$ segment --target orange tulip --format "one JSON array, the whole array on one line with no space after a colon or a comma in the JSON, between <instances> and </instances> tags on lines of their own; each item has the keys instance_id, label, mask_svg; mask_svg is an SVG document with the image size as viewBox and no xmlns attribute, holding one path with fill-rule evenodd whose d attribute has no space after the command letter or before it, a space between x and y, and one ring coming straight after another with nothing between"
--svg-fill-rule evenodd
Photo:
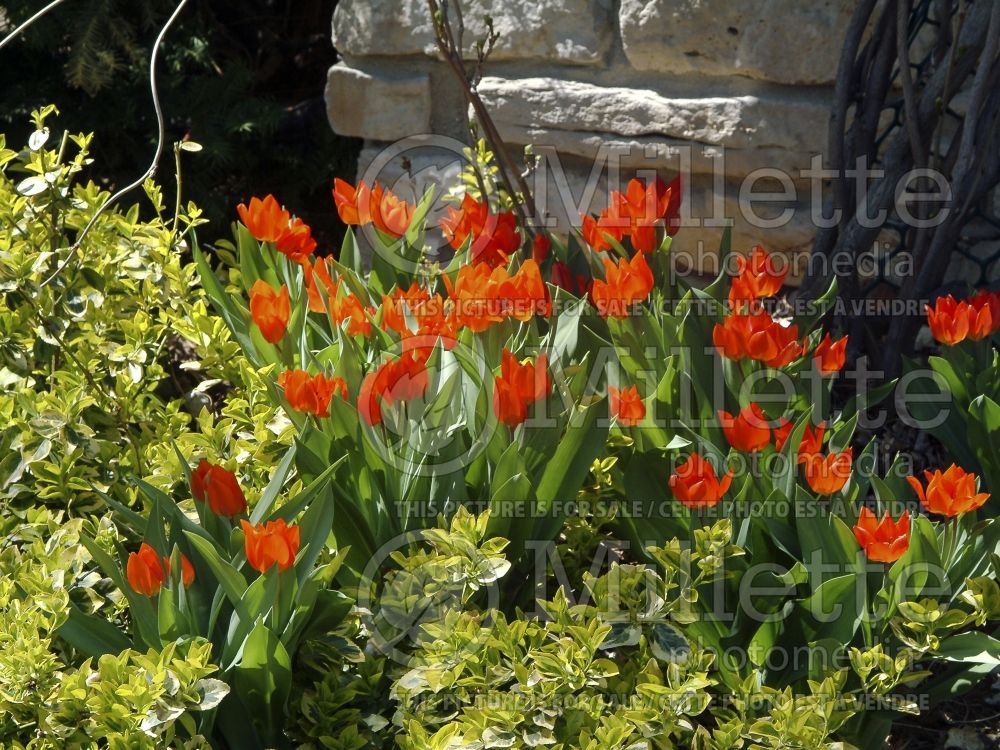
<instances>
[{"instance_id":1,"label":"orange tulip","mask_svg":"<svg viewBox=\"0 0 1000 750\"><path fill-rule=\"evenodd\" d=\"M279 376L277 382L284 390L286 399L293 409L322 418L329 417L329 405L334 393L338 392L345 401L348 397L347 383L340 377L328 377L322 373L312 375L301 369L283 371Z\"/></svg>"},{"instance_id":2,"label":"orange tulip","mask_svg":"<svg viewBox=\"0 0 1000 750\"><path fill-rule=\"evenodd\" d=\"M188 558L181 552L181 571L182 585L187 588L192 584L195 578L195 572L193 566ZM166 556L163 561L164 565L164 570L167 577L171 576L171 560L170 556Z\"/></svg>"},{"instance_id":3,"label":"orange tulip","mask_svg":"<svg viewBox=\"0 0 1000 750\"><path fill-rule=\"evenodd\" d=\"M747 452L757 452L770 443L771 431L768 425L768 419L757 403L751 403L746 407L735 417L725 411L719 411L720 422L724 433L731 446L737 450Z\"/></svg>"},{"instance_id":4,"label":"orange tulip","mask_svg":"<svg viewBox=\"0 0 1000 750\"><path fill-rule=\"evenodd\" d=\"M509 257L520 248L521 239L513 211L504 211L492 213L486 201L479 202L466 192L460 208L448 207L445 216L439 223L446 239L455 250L460 250L471 236L472 240L469 252L470 263L487 263L492 268L505 265Z\"/></svg>"},{"instance_id":5,"label":"orange tulip","mask_svg":"<svg viewBox=\"0 0 1000 750\"><path fill-rule=\"evenodd\" d=\"M269 194L262 200L252 196L248 207L241 203L236 208L242 222L257 240L263 242L275 242L287 231L291 218L289 212L282 208L274 196Z\"/></svg>"},{"instance_id":6,"label":"orange tulip","mask_svg":"<svg viewBox=\"0 0 1000 750\"><path fill-rule=\"evenodd\" d=\"M369 315L374 315L377 311L372 307L366 307L357 296L352 293L340 298L330 298L330 318L339 325L347 322L347 334L353 336L359 335L367 337L371 333L372 325Z\"/></svg>"},{"instance_id":7,"label":"orange tulip","mask_svg":"<svg viewBox=\"0 0 1000 750\"><path fill-rule=\"evenodd\" d=\"M933 472L926 470L924 475L927 486L925 490L919 479L910 475L907 480L915 491L921 502L928 512L949 517L978 509L988 500L991 494L978 492L976 475L965 471L954 463L942 473L939 469Z\"/></svg>"},{"instance_id":8,"label":"orange tulip","mask_svg":"<svg viewBox=\"0 0 1000 750\"><path fill-rule=\"evenodd\" d=\"M136 592L142 595L151 597L158 594L166 579L166 574L160 557L148 543L143 543L140 547L139 551L130 553L127 562L126 571L129 584Z\"/></svg>"},{"instance_id":9,"label":"orange tulip","mask_svg":"<svg viewBox=\"0 0 1000 750\"><path fill-rule=\"evenodd\" d=\"M221 466L202 460L192 474L191 481L193 497L198 501L207 502L210 508L215 514L228 517L237 516L244 512L247 506L246 499L235 475Z\"/></svg>"},{"instance_id":10,"label":"orange tulip","mask_svg":"<svg viewBox=\"0 0 1000 750\"><path fill-rule=\"evenodd\" d=\"M644 418L646 414L646 409L636 385L633 385L624 389L620 390L612 386L608 387L611 414L617 418L618 422L626 426L633 426L639 424Z\"/></svg>"},{"instance_id":11,"label":"orange tulip","mask_svg":"<svg viewBox=\"0 0 1000 750\"><path fill-rule=\"evenodd\" d=\"M513 353L504 348L502 352L501 367L501 374L495 378L495 384L493 402L495 412L499 420L512 428L526 421L528 408L549 393L551 385L547 370L547 358L545 354L539 354L534 363L527 360L520 362Z\"/></svg>"},{"instance_id":12,"label":"orange tulip","mask_svg":"<svg viewBox=\"0 0 1000 750\"><path fill-rule=\"evenodd\" d=\"M733 476L733 470L728 471L719 481L712 465L697 453L692 453L685 463L680 466L675 473L670 476L668 484L676 499L685 506L689 508L707 507L716 505L729 489Z\"/></svg>"},{"instance_id":13,"label":"orange tulip","mask_svg":"<svg viewBox=\"0 0 1000 750\"><path fill-rule=\"evenodd\" d=\"M732 283L729 298L730 305L735 309L746 303L773 296L779 293L788 272L788 266L779 269L774 257L759 245L754 247L748 257L736 256L737 274Z\"/></svg>"},{"instance_id":14,"label":"orange tulip","mask_svg":"<svg viewBox=\"0 0 1000 750\"><path fill-rule=\"evenodd\" d=\"M304 280L308 295L308 305L311 312L322 313L327 312L331 302L336 301L338 297L340 286L340 279L334 280L330 272L330 262L334 259L317 257L311 265L307 262L303 263Z\"/></svg>"},{"instance_id":15,"label":"orange tulip","mask_svg":"<svg viewBox=\"0 0 1000 750\"><path fill-rule=\"evenodd\" d=\"M415 207L377 183L371 192L371 211L372 221L378 229L384 233L397 238L402 237L406 232L410 225Z\"/></svg>"},{"instance_id":16,"label":"orange tulip","mask_svg":"<svg viewBox=\"0 0 1000 750\"><path fill-rule=\"evenodd\" d=\"M610 240L620 243L624 237L624 232L620 224L608 218L606 211L602 213L600 220L588 215L582 215L581 232L586 243L596 252L602 252L610 250L612 246Z\"/></svg>"},{"instance_id":17,"label":"orange tulip","mask_svg":"<svg viewBox=\"0 0 1000 750\"><path fill-rule=\"evenodd\" d=\"M727 316L722 323L716 324L713 330L713 341L722 356L736 361L745 358L760 361L772 368L783 367L798 358L802 353L802 345L797 341L798 329L796 325L785 326L776 321L766 312L761 310L747 314L734 313Z\"/></svg>"},{"instance_id":18,"label":"orange tulip","mask_svg":"<svg viewBox=\"0 0 1000 750\"><path fill-rule=\"evenodd\" d=\"M852 463L852 448L840 453L832 453L825 456L820 453L809 453L799 462L804 464L804 472L807 482L814 492L823 495L830 495L841 490L850 478Z\"/></svg>"},{"instance_id":19,"label":"orange tulip","mask_svg":"<svg viewBox=\"0 0 1000 750\"><path fill-rule=\"evenodd\" d=\"M275 241L276 249L294 261L301 264L307 262L308 257L317 248L317 242L311 237L311 228L298 218L292 218L289 222L287 228Z\"/></svg>"},{"instance_id":20,"label":"orange tulip","mask_svg":"<svg viewBox=\"0 0 1000 750\"><path fill-rule=\"evenodd\" d=\"M258 279L250 289L250 299L249 304L251 316L265 340L273 344L281 340L286 330L290 314L290 302L287 286L283 284L277 292L262 279Z\"/></svg>"},{"instance_id":21,"label":"orange tulip","mask_svg":"<svg viewBox=\"0 0 1000 750\"><path fill-rule=\"evenodd\" d=\"M862 507L857 524L853 528L856 539L869 559L877 562L891 563L899 559L908 550L910 535L910 518L908 512L904 512L898 521L893 521L886 510L880 522L873 512L866 507Z\"/></svg>"},{"instance_id":22,"label":"orange tulip","mask_svg":"<svg viewBox=\"0 0 1000 750\"><path fill-rule=\"evenodd\" d=\"M507 316L521 322L527 322L537 315L547 316L552 308L547 288L542 278L538 264L533 258L525 261L512 276L500 282L497 288L497 295Z\"/></svg>"},{"instance_id":23,"label":"orange tulip","mask_svg":"<svg viewBox=\"0 0 1000 750\"><path fill-rule=\"evenodd\" d=\"M421 398L425 393L429 383L429 377L426 367L426 362L430 352L427 348L405 352L395 359L384 362L364 378L358 397L358 408L361 415L369 425L377 425L383 421L383 406L391 407L395 403L400 401L405 402Z\"/></svg>"},{"instance_id":24,"label":"orange tulip","mask_svg":"<svg viewBox=\"0 0 1000 750\"><path fill-rule=\"evenodd\" d=\"M969 333L970 321L970 306L964 302L957 302L952 295L936 299L935 307L925 306L929 325L932 334L937 341L949 345L954 345L966 339Z\"/></svg>"},{"instance_id":25,"label":"orange tulip","mask_svg":"<svg viewBox=\"0 0 1000 750\"><path fill-rule=\"evenodd\" d=\"M254 526L244 519L241 523L245 538L245 548L247 560L252 567L263 575L276 564L282 572L293 565L300 543L300 531L297 525L288 526L282 518Z\"/></svg>"},{"instance_id":26,"label":"orange tulip","mask_svg":"<svg viewBox=\"0 0 1000 750\"><path fill-rule=\"evenodd\" d=\"M504 319L503 305L499 303L501 285L510 278L504 268L491 268L486 262L461 266L453 284L448 276L444 276L444 282L453 306L456 324L477 333L485 330Z\"/></svg>"},{"instance_id":27,"label":"orange tulip","mask_svg":"<svg viewBox=\"0 0 1000 750\"><path fill-rule=\"evenodd\" d=\"M385 330L392 330L400 334L401 340L408 341L417 336L441 337L446 348L450 348L454 345L455 331L455 320L440 294L431 295L428 289L420 287L414 282L408 290L396 289L391 296L383 294L381 326ZM404 351L409 344L404 344Z\"/></svg>"},{"instance_id":28,"label":"orange tulip","mask_svg":"<svg viewBox=\"0 0 1000 750\"><path fill-rule=\"evenodd\" d=\"M845 364L848 336L843 337L834 343L828 332L825 336L817 346L814 352L814 360L820 373L825 374L831 374L839 372Z\"/></svg>"},{"instance_id":29,"label":"orange tulip","mask_svg":"<svg viewBox=\"0 0 1000 750\"><path fill-rule=\"evenodd\" d=\"M630 306L647 298L653 287L653 276L644 255L639 253L630 261L622 258L617 265L607 258L603 259L605 274L605 280L594 279L591 294L594 305L603 318L612 317L622 319L628 316Z\"/></svg>"},{"instance_id":30,"label":"orange tulip","mask_svg":"<svg viewBox=\"0 0 1000 750\"><path fill-rule=\"evenodd\" d=\"M338 178L334 180L333 195L338 214L343 222L348 225L364 225L371 222L371 192L364 181L359 182L356 188Z\"/></svg>"}]
</instances>

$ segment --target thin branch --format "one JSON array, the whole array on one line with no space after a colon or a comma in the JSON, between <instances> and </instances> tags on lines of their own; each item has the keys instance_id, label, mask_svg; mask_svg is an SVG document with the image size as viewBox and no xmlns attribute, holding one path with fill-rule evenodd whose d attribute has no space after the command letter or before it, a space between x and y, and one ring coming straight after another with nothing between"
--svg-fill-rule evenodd
<instances>
[{"instance_id":1,"label":"thin branch","mask_svg":"<svg viewBox=\"0 0 1000 750\"><path fill-rule=\"evenodd\" d=\"M528 220L529 216L534 217L536 213L530 189L523 177L510 158L505 145L483 101L471 83L464 61L463 50L457 47L447 14L436 0L427 0L439 50L458 80L467 101L472 108L484 134L499 162L501 179L507 192L511 195L522 225L529 234L533 234L533 230Z\"/></svg>"}]
</instances>

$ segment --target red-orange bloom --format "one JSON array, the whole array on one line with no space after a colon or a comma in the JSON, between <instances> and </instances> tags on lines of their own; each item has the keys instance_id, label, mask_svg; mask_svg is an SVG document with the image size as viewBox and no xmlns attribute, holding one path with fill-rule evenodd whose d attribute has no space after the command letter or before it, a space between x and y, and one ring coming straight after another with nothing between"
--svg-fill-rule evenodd
<instances>
[{"instance_id":1,"label":"red-orange bloom","mask_svg":"<svg viewBox=\"0 0 1000 750\"><path fill-rule=\"evenodd\" d=\"M130 586L139 594L151 597L158 594L166 579L166 574L160 557L148 543L143 543L138 552L131 552L128 558L126 568L127 578Z\"/></svg>"},{"instance_id":2,"label":"red-orange bloom","mask_svg":"<svg viewBox=\"0 0 1000 750\"><path fill-rule=\"evenodd\" d=\"M192 496L198 501L207 502L210 508L215 514L228 517L238 516L246 510L247 502L235 474L221 466L202 460L191 475Z\"/></svg>"},{"instance_id":3,"label":"red-orange bloom","mask_svg":"<svg viewBox=\"0 0 1000 750\"><path fill-rule=\"evenodd\" d=\"M915 491L927 512L950 517L978 509L988 500L991 494L978 492L977 476L953 464L942 473L940 469L933 471L925 470L924 475L927 485L926 490L917 477L909 476L907 480Z\"/></svg>"},{"instance_id":4,"label":"red-orange bloom","mask_svg":"<svg viewBox=\"0 0 1000 750\"><path fill-rule=\"evenodd\" d=\"M805 427L798 451L798 463L804 463L809 455L821 452L825 432L826 422L822 421L814 428L808 423ZM773 429L775 442L775 447L778 452L782 450L794 427L792 422L782 417L778 425Z\"/></svg>"},{"instance_id":5,"label":"red-orange bloom","mask_svg":"<svg viewBox=\"0 0 1000 750\"><path fill-rule=\"evenodd\" d=\"M969 308L969 338L973 340L981 340L990 336L1000 328L1000 293L982 290L967 301Z\"/></svg>"},{"instance_id":6,"label":"red-orange bloom","mask_svg":"<svg viewBox=\"0 0 1000 750\"><path fill-rule=\"evenodd\" d=\"M719 411L719 416L722 429L730 445L737 450L747 452L759 451L770 442L771 431L768 425L768 420L758 404L750 403L747 407L743 408L736 417L725 411Z\"/></svg>"},{"instance_id":7,"label":"red-orange bloom","mask_svg":"<svg viewBox=\"0 0 1000 750\"><path fill-rule=\"evenodd\" d=\"M430 379L425 365L430 352L426 347L421 349L406 351L397 358L384 363L364 377L358 398L358 408L361 415L370 426L380 424L383 420L383 407L390 407L398 401L407 402L421 397L425 394Z\"/></svg>"},{"instance_id":8,"label":"red-orange bloom","mask_svg":"<svg viewBox=\"0 0 1000 750\"><path fill-rule=\"evenodd\" d=\"M766 311L761 310L747 314L732 314L727 316L722 323L716 324L713 330L713 341L722 356L735 360L746 358L760 361L772 368L783 367L798 358L802 353L802 345L797 341L798 329L796 325L785 326L774 320Z\"/></svg>"},{"instance_id":9,"label":"red-orange bloom","mask_svg":"<svg viewBox=\"0 0 1000 750\"><path fill-rule=\"evenodd\" d=\"M455 334L455 317L447 310L443 298L438 294L431 295L429 291L413 282L408 290L396 289L391 296L383 295L381 308L382 312L381 325L384 330L392 330L398 333L404 341L417 336L442 337L445 346L451 348Z\"/></svg>"},{"instance_id":10,"label":"red-orange bloom","mask_svg":"<svg viewBox=\"0 0 1000 750\"><path fill-rule=\"evenodd\" d=\"M241 523L245 538L245 548L247 560L252 567L262 574L276 565L282 572L293 565L300 543L300 531L298 525L287 525L283 518L254 526L244 519Z\"/></svg>"},{"instance_id":11,"label":"red-orange bloom","mask_svg":"<svg viewBox=\"0 0 1000 750\"><path fill-rule=\"evenodd\" d=\"M733 476L733 471L729 470L720 480L711 464L697 453L692 453L685 463L678 467L677 471L669 477L668 484L675 498L688 508L708 507L716 505L729 489Z\"/></svg>"},{"instance_id":12,"label":"red-orange bloom","mask_svg":"<svg viewBox=\"0 0 1000 750\"><path fill-rule=\"evenodd\" d=\"M329 416L329 405L334 393L339 392L342 399L346 400L348 396L347 383L340 377L328 377L322 373L312 375L301 369L283 371L279 376L277 382L284 390L286 399L293 409L322 418Z\"/></svg>"},{"instance_id":13,"label":"red-orange bloom","mask_svg":"<svg viewBox=\"0 0 1000 750\"><path fill-rule=\"evenodd\" d=\"M866 507L862 507L857 524L853 528L856 539L869 559L877 562L891 563L899 559L908 550L910 535L910 518L908 512L904 512L898 520L894 522L886 510L880 522L873 512Z\"/></svg>"},{"instance_id":14,"label":"red-orange bloom","mask_svg":"<svg viewBox=\"0 0 1000 750\"><path fill-rule=\"evenodd\" d=\"M541 264L548 258L551 248L551 240L547 235L540 232L536 234L532 243L532 258L536 263Z\"/></svg>"},{"instance_id":15,"label":"red-orange bloom","mask_svg":"<svg viewBox=\"0 0 1000 750\"><path fill-rule=\"evenodd\" d=\"M748 257L736 256L737 274L732 283L729 298L730 305L736 308L745 303L774 296L780 291L788 272L788 267L779 268L775 258L760 245L754 247Z\"/></svg>"},{"instance_id":16,"label":"red-orange bloom","mask_svg":"<svg viewBox=\"0 0 1000 750\"><path fill-rule=\"evenodd\" d=\"M552 264L550 272L550 279L553 284L577 296L583 295L589 292L590 284L586 276L578 274L574 275L568 264L561 260L557 260Z\"/></svg>"},{"instance_id":17,"label":"red-orange bloom","mask_svg":"<svg viewBox=\"0 0 1000 750\"><path fill-rule=\"evenodd\" d=\"M951 294L937 299L934 307L926 306L929 327L935 339L940 342L949 345L954 345L966 339L969 333L971 307L965 302L957 302Z\"/></svg>"},{"instance_id":18,"label":"red-orange bloom","mask_svg":"<svg viewBox=\"0 0 1000 750\"><path fill-rule=\"evenodd\" d=\"M820 373L827 374L833 374L839 372L844 366L846 358L846 349L848 342L848 335L834 342L828 332L817 346L813 354L816 365Z\"/></svg>"},{"instance_id":19,"label":"red-orange bloom","mask_svg":"<svg viewBox=\"0 0 1000 750\"><path fill-rule=\"evenodd\" d=\"M620 390L612 386L608 387L611 414L616 417L619 423L628 426L638 425L644 418L646 414L646 408L636 386L633 385L624 389Z\"/></svg>"},{"instance_id":20,"label":"red-orange bloom","mask_svg":"<svg viewBox=\"0 0 1000 750\"><path fill-rule=\"evenodd\" d=\"M605 280L595 279L591 290L591 294L594 305L602 317L626 318L631 306L647 298L653 287L653 276L644 255L639 253L632 260L622 259L616 264L607 258L603 259L605 274Z\"/></svg>"},{"instance_id":21,"label":"red-orange bloom","mask_svg":"<svg viewBox=\"0 0 1000 750\"><path fill-rule=\"evenodd\" d=\"M195 571L189 559L181 552L181 577L183 586L188 587L192 584L195 578ZM164 565L164 570L167 577L171 576L171 560L170 556L166 556L163 561Z\"/></svg>"},{"instance_id":22,"label":"red-orange bloom","mask_svg":"<svg viewBox=\"0 0 1000 750\"><path fill-rule=\"evenodd\" d=\"M290 314L290 302L287 286L282 284L280 290L276 291L262 279L258 279L250 289L249 298L249 306L252 319L268 342L274 344L281 340L286 330Z\"/></svg>"},{"instance_id":23,"label":"red-orange bloom","mask_svg":"<svg viewBox=\"0 0 1000 750\"><path fill-rule=\"evenodd\" d=\"M495 378L495 384L493 402L495 412L499 420L512 428L526 421L529 406L549 394L551 385L547 370L547 358L545 354L539 354L534 363L527 360L521 363L512 352L504 348L502 352L501 367L501 374Z\"/></svg>"},{"instance_id":24,"label":"red-orange bloom","mask_svg":"<svg viewBox=\"0 0 1000 750\"><path fill-rule=\"evenodd\" d=\"M491 212L486 201L479 202L467 193L464 197L460 208L448 207L445 216L439 223L446 239L455 250L460 250L471 235L472 239L469 257L471 263L484 262L495 268L506 264L509 257L519 249L521 241L513 211Z\"/></svg>"},{"instance_id":25,"label":"red-orange bloom","mask_svg":"<svg viewBox=\"0 0 1000 750\"><path fill-rule=\"evenodd\" d=\"M814 492L824 495L830 495L841 490L850 477L852 464L852 449L848 447L846 451L824 455L820 453L813 453L805 454L804 459L799 461L804 464L804 472L807 482Z\"/></svg>"}]
</instances>

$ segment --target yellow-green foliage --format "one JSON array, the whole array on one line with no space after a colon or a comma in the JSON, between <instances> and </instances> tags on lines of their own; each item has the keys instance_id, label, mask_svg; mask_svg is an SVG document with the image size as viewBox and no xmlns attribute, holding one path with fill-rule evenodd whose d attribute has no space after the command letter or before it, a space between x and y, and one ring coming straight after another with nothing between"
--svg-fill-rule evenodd
<instances>
[{"instance_id":1,"label":"yellow-green foliage","mask_svg":"<svg viewBox=\"0 0 1000 750\"><path fill-rule=\"evenodd\" d=\"M21 518L6 516L0 523L4 544L0 554L0 740L4 747L56 748L102 746L113 748L161 748L172 743L177 721L193 736L193 724L185 711L209 709L228 692L225 685L208 677L216 668L209 663L210 644L196 642L145 654L129 650L71 667L72 658L58 638L59 628L66 622L70 600L91 612L102 612L111 621L120 617L119 597L93 569L89 556L78 540L84 529L108 549L117 533L106 518L96 522L74 519L62 524L60 515L44 509L31 509ZM183 747L202 747L201 742Z\"/></svg>"},{"instance_id":2,"label":"yellow-green foliage","mask_svg":"<svg viewBox=\"0 0 1000 750\"><path fill-rule=\"evenodd\" d=\"M211 314L188 256L193 227L201 223L199 210L188 204L175 219L165 208L159 188L148 181L145 205L105 210L77 249L73 243L109 194L91 182L78 181L88 161L89 136L59 136L49 129L53 107L35 113L36 134L20 153L0 146L0 500L23 506L40 502L67 509L74 515L105 511L98 494L104 491L129 504L136 499L127 479L131 475L146 477L165 490L182 476L172 444L178 441L189 458L229 462L255 476L265 473L281 446L275 444L283 427L273 424L277 411L260 398L261 381L247 366L220 319ZM239 397L229 402L213 425L208 389L226 390L225 380L239 386ZM187 437L197 414L203 439Z\"/></svg>"}]
</instances>

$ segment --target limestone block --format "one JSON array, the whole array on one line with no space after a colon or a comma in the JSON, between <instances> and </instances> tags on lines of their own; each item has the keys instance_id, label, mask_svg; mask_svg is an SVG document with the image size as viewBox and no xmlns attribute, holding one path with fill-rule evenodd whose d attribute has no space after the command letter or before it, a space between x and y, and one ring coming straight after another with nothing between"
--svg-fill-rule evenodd
<instances>
[{"instance_id":1,"label":"limestone block","mask_svg":"<svg viewBox=\"0 0 1000 750\"><path fill-rule=\"evenodd\" d=\"M695 73L719 76L736 75L789 84L824 84L834 81L843 38L857 0L740 0L622 0L619 14L622 41L628 61L637 69L677 74Z\"/></svg>"},{"instance_id":2,"label":"limestone block","mask_svg":"<svg viewBox=\"0 0 1000 750\"><path fill-rule=\"evenodd\" d=\"M326 89L326 101L330 123L335 132L345 135L389 141L429 131L431 118L431 88L428 74L390 74L367 72L355 69L342 62L330 68Z\"/></svg>"},{"instance_id":3,"label":"limestone block","mask_svg":"<svg viewBox=\"0 0 1000 750\"><path fill-rule=\"evenodd\" d=\"M464 24L463 47L469 59L476 59L476 43L486 37L486 17L492 17L494 29L499 35L490 60L549 60L575 64L594 64L602 59L611 39L610 0L463 0L461 7ZM334 13L333 28L334 46L341 55L350 57L371 56L436 55L436 46L426 0L341 0Z\"/></svg>"},{"instance_id":4,"label":"limestone block","mask_svg":"<svg viewBox=\"0 0 1000 750\"><path fill-rule=\"evenodd\" d=\"M649 160L643 149L673 151L689 144L692 172L711 172L717 168L713 161L725 152L725 173L730 176L742 176L759 167L772 167L793 173L809 167L811 156L824 150L829 109L828 93L754 84L750 93L732 87L698 98L687 94L672 95L658 91L544 78L507 79L487 76L478 87L501 133L513 142L551 145L563 152L591 158L603 147L616 147L628 151L628 165Z\"/></svg>"}]
</instances>

